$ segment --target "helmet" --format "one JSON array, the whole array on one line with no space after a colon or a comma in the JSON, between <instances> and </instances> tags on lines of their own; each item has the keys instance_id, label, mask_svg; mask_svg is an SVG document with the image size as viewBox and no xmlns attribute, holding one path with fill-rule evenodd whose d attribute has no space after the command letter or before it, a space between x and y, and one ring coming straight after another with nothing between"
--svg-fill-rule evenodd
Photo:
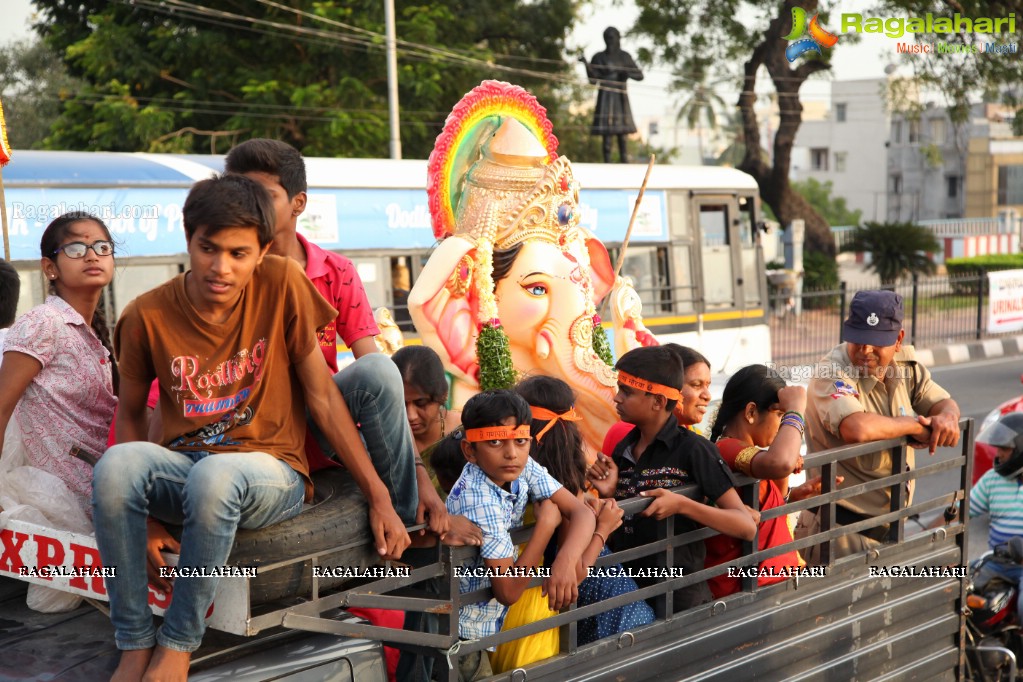
<instances>
[{"instance_id":1,"label":"helmet","mask_svg":"<svg viewBox=\"0 0 1023 682\"><path fill-rule=\"evenodd\" d=\"M997 421L981 432L977 438L979 442L988 444L994 447L1010 447L1012 451L1008 458L998 463L994 468L999 475L1009 478L1014 478L1023 473L1023 413L1013 412L1003 416Z\"/></svg>"}]
</instances>

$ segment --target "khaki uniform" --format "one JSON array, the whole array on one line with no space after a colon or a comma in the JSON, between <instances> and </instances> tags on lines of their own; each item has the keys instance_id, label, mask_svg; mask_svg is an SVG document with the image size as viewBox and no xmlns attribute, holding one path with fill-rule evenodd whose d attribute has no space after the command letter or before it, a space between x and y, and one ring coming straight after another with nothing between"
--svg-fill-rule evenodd
<instances>
[{"instance_id":1,"label":"khaki uniform","mask_svg":"<svg viewBox=\"0 0 1023 682\"><path fill-rule=\"evenodd\" d=\"M849 415L866 412L889 417L926 415L938 403L950 397L947 391L934 382L927 368L917 362L913 348L905 345L896 353L884 379L880 380L872 376L861 376L849 357L846 344L841 343L816 365L814 377L809 384L806 423L808 451L812 453L845 445L840 432L840 424ZM891 451L886 450L837 463L837 473L846 478L839 488L845 488L876 480L892 474ZM890 512L891 496L889 487L859 495L839 503L851 511L864 516L876 516ZM835 542L836 557L878 544L873 540L854 534ZM914 466L914 449L907 451L907 471ZM804 512L800 521L801 526L811 526L810 514ZM911 504L914 486L912 481L908 488L907 504ZM809 476L819 475L819 471L810 471ZM848 545L846 552L841 545Z\"/></svg>"}]
</instances>

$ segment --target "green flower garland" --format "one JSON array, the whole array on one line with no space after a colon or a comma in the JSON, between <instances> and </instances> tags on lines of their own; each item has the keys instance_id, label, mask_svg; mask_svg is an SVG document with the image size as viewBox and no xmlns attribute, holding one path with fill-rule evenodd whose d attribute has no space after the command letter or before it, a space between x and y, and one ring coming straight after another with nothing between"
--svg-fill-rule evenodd
<instances>
[{"instance_id":1,"label":"green flower garland","mask_svg":"<svg viewBox=\"0 0 1023 682\"><path fill-rule=\"evenodd\" d=\"M511 389L516 382L516 373L512 361L509 340L502 327L499 320L495 319L482 325L476 343L476 349L479 366L479 386L482 391L497 389Z\"/></svg>"},{"instance_id":2,"label":"green flower garland","mask_svg":"<svg viewBox=\"0 0 1023 682\"><path fill-rule=\"evenodd\" d=\"M613 367L615 365L611 347L604 329L601 325L601 318L597 315L593 315L593 325L592 346L594 351L606 365Z\"/></svg>"}]
</instances>

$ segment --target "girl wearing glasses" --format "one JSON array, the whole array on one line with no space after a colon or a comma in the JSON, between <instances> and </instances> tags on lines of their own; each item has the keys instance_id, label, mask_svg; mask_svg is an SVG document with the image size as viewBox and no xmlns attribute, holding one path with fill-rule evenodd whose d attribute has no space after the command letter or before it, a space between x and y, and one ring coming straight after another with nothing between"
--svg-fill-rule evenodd
<instances>
[{"instance_id":1,"label":"girl wearing glasses","mask_svg":"<svg viewBox=\"0 0 1023 682\"><path fill-rule=\"evenodd\" d=\"M103 290L111 282L114 271L114 246L108 229L97 217L75 211L58 217L48 225L41 239L41 268L50 290L45 302L21 316L7 333L0 370L0 434L8 432L0 450L0 504L10 516L78 532L92 532L91 515L92 466L106 448L107 437L116 404L116 374L106 322L100 304Z\"/></svg>"}]
</instances>

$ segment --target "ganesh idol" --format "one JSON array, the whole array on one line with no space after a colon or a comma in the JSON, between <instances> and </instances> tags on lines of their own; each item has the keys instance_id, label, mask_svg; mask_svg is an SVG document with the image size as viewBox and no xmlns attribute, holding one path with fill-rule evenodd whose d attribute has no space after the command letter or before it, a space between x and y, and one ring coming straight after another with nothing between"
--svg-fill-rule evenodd
<instances>
[{"instance_id":1,"label":"ganesh idol","mask_svg":"<svg viewBox=\"0 0 1023 682\"><path fill-rule=\"evenodd\" d=\"M597 451L608 428L617 420L613 402L617 381L607 340L597 314L597 305L611 290L616 278L604 245L579 222L579 191L569 160L556 154L557 142L544 108L521 87L487 80L464 97L451 113L430 157L428 189L433 230L439 241L408 297L409 311L422 340L439 354L453 378L452 405L457 409L478 390L511 387L522 375L545 374L565 380L577 393L576 412L584 419L578 423L591 449Z\"/></svg>"}]
</instances>

